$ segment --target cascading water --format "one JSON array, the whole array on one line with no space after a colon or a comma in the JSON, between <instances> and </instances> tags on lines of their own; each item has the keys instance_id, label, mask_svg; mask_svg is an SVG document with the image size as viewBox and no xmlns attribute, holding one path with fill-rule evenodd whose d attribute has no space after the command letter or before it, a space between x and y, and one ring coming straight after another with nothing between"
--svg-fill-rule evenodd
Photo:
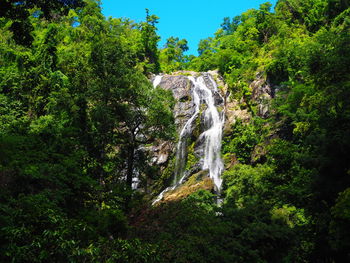
<instances>
[{"instance_id":1,"label":"cascading water","mask_svg":"<svg viewBox=\"0 0 350 263\"><path fill-rule=\"evenodd\" d=\"M224 115L222 111L221 114L215 104L215 94L218 94L222 98L218 91L216 83L209 74L204 74L196 78L189 76L188 79L193 84L192 95L192 99L194 106L194 113L187 121L181 130L176 150L176 159L174 175L174 180L171 186L162 191L154 201L152 204L154 204L161 200L166 192L173 190L179 185L182 184L186 177L185 168L187 156L187 141L193 130L193 124L200 114L201 105L206 105L206 108L202 115L204 119L204 125L206 129L199 135L198 141L204 140L203 151L203 155L200 160L202 170L208 170L210 178L213 180L217 193L220 191L222 182L221 175L223 168L223 163L220 156L221 148L222 131L224 123ZM156 76L153 82L154 87L161 83L161 76Z\"/></svg>"},{"instance_id":2,"label":"cascading water","mask_svg":"<svg viewBox=\"0 0 350 263\"><path fill-rule=\"evenodd\" d=\"M199 137L199 141L203 136L205 139L204 148L204 152L202 170L209 170L209 174L211 179L213 180L216 187L216 191L220 191L222 182L221 175L223 168L223 163L221 159L221 149L222 131L224 123L224 115L219 113L218 109L215 105L214 95L211 89L207 87L206 83L203 76L199 76L196 81L193 77L189 77L194 84L195 85L194 92L198 94L201 103L206 103L207 109L203 113L205 124L208 129L203 132ZM211 79L210 75L204 75L208 77L212 84L213 91L218 93L216 83Z\"/></svg>"},{"instance_id":3,"label":"cascading water","mask_svg":"<svg viewBox=\"0 0 350 263\"><path fill-rule=\"evenodd\" d=\"M185 171L186 160L187 154L186 149L187 151L187 139L190 135L193 129L192 126L194 121L197 117L199 113L200 107L200 98L196 86L194 86L193 93L193 101L195 108L195 110L193 114L190 118L185 124L183 128L180 133L178 145L177 144L176 161L175 168L174 185L177 185L182 183L185 177L184 173ZM191 79L190 80L193 82Z\"/></svg>"},{"instance_id":4,"label":"cascading water","mask_svg":"<svg viewBox=\"0 0 350 263\"><path fill-rule=\"evenodd\" d=\"M161 83L162 79L162 75L159 75L155 76L155 77L153 81L153 87L155 88Z\"/></svg>"}]
</instances>

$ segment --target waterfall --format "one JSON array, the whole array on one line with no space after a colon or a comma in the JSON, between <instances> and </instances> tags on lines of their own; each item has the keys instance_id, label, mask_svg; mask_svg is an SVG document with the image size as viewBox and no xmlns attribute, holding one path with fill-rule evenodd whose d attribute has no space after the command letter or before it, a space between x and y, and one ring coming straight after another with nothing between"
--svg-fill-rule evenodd
<instances>
[{"instance_id":1,"label":"waterfall","mask_svg":"<svg viewBox=\"0 0 350 263\"><path fill-rule=\"evenodd\" d=\"M159 75L155 76L155 77L153 81L153 87L155 88L161 83L162 79L162 75Z\"/></svg>"},{"instance_id":2,"label":"waterfall","mask_svg":"<svg viewBox=\"0 0 350 263\"><path fill-rule=\"evenodd\" d=\"M200 98L196 86L194 86L193 93L193 101L195 108L195 110L193 114L190 118L185 124L183 128L180 133L178 145L177 144L176 159L175 170L174 185L177 185L182 183L185 177L184 171L186 163L187 153L187 140L188 136L190 136L193 129L192 126L193 123L197 117L199 113L200 109ZM191 78L190 76L189 79L193 82Z\"/></svg>"},{"instance_id":3,"label":"waterfall","mask_svg":"<svg viewBox=\"0 0 350 263\"><path fill-rule=\"evenodd\" d=\"M222 131L224 123L224 114L220 114L215 104L214 92L218 92L216 83L213 81L210 75L207 75L213 87L213 92L212 89L208 88L203 76L201 76L196 79L189 77L189 79L193 82L195 86L194 91L200 99L200 103L205 103L207 107L203 113L205 124L207 125L208 129L203 132L199 137L199 141L203 136L205 140L204 147L204 152L202 170L209 170L209 174L215 185L216 191L220 191L222 182L221 175L223 168L223 163L221 157L221 147Z\"/></svg>"},{"instance_id":4,"label":"waterfall","mask_svg":"<svg viewBox=\"0 0 350 263\"><path fill-rule=\"evenodd\" d=\"M161 200L166 192L173 190L178 186L183 183L186 177L185 169L187 156L187 142L193 131L195 120L199 117L203 117L205 130L199 135L198 141L203 140L203 156L200 156L201 170L208 170L210 178L214 181L215 189L219 193L222 183L221 174L223 170L223 163L221 157L221 147L222 131L224 123L224 115L222 110L221 114L215 104L215 95L221 96L218 91L217 86L210 74L203 74L196 78L192 76L187 77L193 85L192 94L192 99L194 107L194 112L184 125L179 135L179 140L176 149L176 158L174 176L174 180L171 186L162 191L154 201L152 204L154 204ZM161 76L156 76L153 82L154 86L159 85L161 81ZM206 105L206 109L201 114L200 110L202 104Z\"/></svg>"}]
</instances>

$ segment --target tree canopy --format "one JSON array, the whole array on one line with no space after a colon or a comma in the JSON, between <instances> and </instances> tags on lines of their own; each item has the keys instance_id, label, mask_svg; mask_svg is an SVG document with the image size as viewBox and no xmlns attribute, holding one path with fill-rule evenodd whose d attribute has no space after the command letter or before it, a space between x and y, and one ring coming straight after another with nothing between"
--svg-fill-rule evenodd
<instances>
[{"instance_id":1,"label":"tree canopy","mask_svg":"<svg viewBox=\"0 0 350 263\"><path fill-rule=\"evenodd\" d=\"M7 262L248 262L344 262L350 260L350 102L350 2L345 0L279 0L273 10L271 3L266 3L232 18L226 16L214 34L200 41L197 57L186 55L188 40L170 36L163 47L158 47L157 23L161 19L146 9L145 20L139 23L123 18L105 18L101 12L101 2L97 0L18 1L0 0L0 262ZM175 72L180 70L207 71L217 69L228 86L218 88L226 91L226 110L245 112L248 118L237 118L224 129L222 155L225 165L221 194L222 204L217 206L215 195L207 190L200 190L179 201L152 206L150 201L172 172L174 159L163 169L153 163L148 148L165 141L177 144L173 112L175 102L170 91L152 87L150 80L154 74ZM261 100L256 96L256 81L269 88L269 99ZM139 179L141 191L131 189L135 176ZM267 114L260 114L261 104L269 109Z\"/></svg>"}]
</instances>

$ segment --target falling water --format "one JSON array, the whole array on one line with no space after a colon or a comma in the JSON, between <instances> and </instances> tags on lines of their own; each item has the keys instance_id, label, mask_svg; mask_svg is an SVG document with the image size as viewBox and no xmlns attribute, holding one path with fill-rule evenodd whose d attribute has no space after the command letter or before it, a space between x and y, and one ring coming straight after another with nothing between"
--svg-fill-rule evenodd
<instances>
[{"instance_id":1,"label":"falling water","mask_svg":"<svg viewBox=\"0 0 350 263\"><path fill-rule=\"evenodd\" d=\"M220 156L221 150L222 131L224 123L224 114L219 112L215 104L214 92L221 96L217 89L217 86L215 82L209 74L195 78L189 75L188 79L194 84L193 93L193 101L195 109L194 113L185 124L180 133L179 140L177 145L176 156L175 173L173 184L161 192L152 204L155 204L163 198L164 193L175 189L178 185L182 184L186 176L185 171L187 152L187 140L193 130L193 124L200 112L200 108L201 104L205 104L207 107L203 114L206 130L200 134L198 140L204 139L204 156L201 156L202 170L208 170L210 178L213 180L217 192L220 191L222 182L221 175L223 168L223 163ZM158 85L161 81L161 76L157 76L153 83ZM207 85L205 79L212 85L212 91Z\"/></svg>"},{"instance_id":2,"label":"falling water","mask_svg":"<svg viewBox=\"0 0 350 263\"><path fill-rule=\"evenodd\" d=\"M161 83L162 79L162 75L158 75L154 78L153 83L153 87L155 88Z\"/></svg>"},{"instance_id":3,"label":"falling water","mask_svg":"<svg viewBox=\"0 0 350 263\"><path fill-rule=\"evenodd\" d=\"M205 123L207 128L199 137L199 141L203 136L205 140L204 147L204 154L203 161L202 170L208 170L210 177L214 182L217 191L220 191L222 182L221 175L223 168L223 163L221 159L221 147L222 131L224 123L224 115L219 113L218 109L215 105L215 98L213 92L218 92L216 83L212 80L210 75L206 75L209 79L213 87L213 91L207 87L206 83L203 76L198 77L196 80L192 77L189 77L191 81L195 84L194 92L198 94L201 103L205 103L207 106L206 110L203 113Z\"/></svg>"},{"instance_id":4,"label":"falling water","mask_svg":"<svg viewBox=\"0 0 350 263\"><path fill-rule=\"evenodd\" d=\"M192 124L194 120L195 120L199 113L200 100L197 91L196 93L196 86L193 91L193 100L195 107L195 112L191 117L185 124L180 133L179 140L178 144L177 144L175 169L174 174L175 174L174 179L172 186L167 187L166 189L162 191L152 203L152 206L159 201L162 200L164 193L173 190L180 184L181 184L185 177L185 168L187 153L186 151L187 147L187 137L191 134L192 130ZM154 84L156 80L155 78Z\"/></svg>"},{"instance_id":5,"label":"falling water","mask_svg":"<svg viewBox=\"0 0 350 263\"><path fill-rule=\"evenodd\" d=\"M187 138L191 135L193 128L192 129L193 123L199 114L200 108L200 100L199 93L198 95L196 84L193 89L193 101L195 109L194 113L186 123L180 133L179 140L177 147L176 157L175 172L174 185L177 185L182 183L185 177L185 169L187 154ZM194 79L191 77L188 78L194 83Z\"/></svg>"}]
</instances>

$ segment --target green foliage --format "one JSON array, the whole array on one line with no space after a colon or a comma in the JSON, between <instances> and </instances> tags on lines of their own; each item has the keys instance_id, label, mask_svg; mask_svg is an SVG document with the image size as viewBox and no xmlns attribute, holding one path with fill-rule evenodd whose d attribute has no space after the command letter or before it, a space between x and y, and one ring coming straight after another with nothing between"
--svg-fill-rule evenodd
<instances>
[{"instance_id":1,"label":"green foliage","mask_svg":"<svg viewBox=\"0 0 350 263\"><path fill-rule=\"evenodd\" d=\"M185 170L189 170L189 169L193 168L194 165L198 162L198 158L195 156L194 152L195 142L193 142L189 147L188 145L187 154L187 160Z\"/></svg>"},{"instance_id":2,"label":"green foliage","mask_svg":"<svg viewBox=\"0 0 350 263\"><path fill-rule=\"evenodd\" d=\"M260 142L260 137L258 133L261 128L257 125L244 124L242 121L238 120L232 127L232 133L225 136L222 149L223 154L234 153L237 158L239 162L246 164L250 163L251 157L253 151L255 146Z\"/></svg>"},{"instance_id":3,"label":"green foliage","mask_svg":"<svg viewBox=\"0 0 350 263\"><path fill-rule=\"evenodd\" d=\"M215 206L212 200L212 196L209 192L202 191L192 195L186 199L182 201L174 203L169 203L152 209L143 214L139 219L142 225L135 229L134 235L140 236L145 240L149 242L155 243L159 246L161 255L161 262L217 262L218 259L221 262L229 262L227 253L221 248L221 243L216 241L220 240L220 236L224 235L225 230L224 225L220 223L220 219L215 216Z\"/></svg>"},{"instance_id":4,"label":"green foliage","mask_svg":"<svg viewBox=\"0 0 350 263\"><path fill-rule=\"evenodd\" d=\"M172 139L174 135L172 108L174 102L170 92L159 89L154 89L143 72L156 71L157 53L156 16L147 15L147 22L138 24L120 19L105 19L101 12L100 1L88 0L83 4L79 1L27 1L21 2L5 1L9 8L26 11L23 15L14 17L9 13L1 13L0 64L0 203L0 262L157 262L156 247L136 239L127 239L129 229L126 213L135 204L138 197L130 188L130 181L136 171L142 171L144 177L149 177L151 169L147 168L148 156L141 157L137 150L140 145L151 143L159 139ZM17 22L23 25L29 23L23 30L30 35L31 39L11 33L12 28Z\"/></svg>"},{"instance_id":5,"label":"green foliage","mask_svg":"<svg viewBox=\"0 0 350 263\"><path fill-rule=\"evenodd\" d=\"M331 241L330 241L332 248L340 254L342 254L345 258L347 255L347 248L349 247L350 243L348 234L350 230L349 228L350 212L350 188L347 188L346 190L340 193L338 199L337 197L336 204L331 208L332 218L330 225L330 229Z\"/></svg>"},{"instance_id":6,"label":"green foliage","mask_svg":"<svg viewBox=\"0 0 350 263\"><path fill-rule=\"evenodd\" d=\"M168 37L166 44L165 44L163 49L160 50L160 56L159 58L161 66L162 71L168 73L176 71L185 69L186 65L188 61L188 56L184 56L186 55L182 54L188 50L187 41L188 40L184 39L179 40L179 38L171 37L169 39Z\"/></svg>"},{"instance_id":7,"label":"green foliage","mask_svg":"<svg viewBox=\"0 0 350 263\"><path fill-rule=\"evenodd\" d=\"M259 165L256 167L252 167L249 165L236 165L230 170L225 172L224 177L224 188L226 191L225 201L231 204L234 204L238 207L243 207L248 204L258 202L258 200L264 200L268 201L271 189L269 182L269 178L273 178L273 169L267 165Z\"/></svg>"},{"instance_id":8,"label":"green foliage","mask_svg":"<svg viewBox=\"0 0 350 263\"><path fill-rule=\"evenodd\" d=\"M293 228L297 226L302 226L308 224L309 222L305 215L304 210L305 209L298 209L294 206L284 205L281 207L274 207L271 212L273 221L274 220L283 220L289 227Z\"/></svg>"},{"instance_id":9,"label":"green foliage","mask_svg":"<svg viewBox=\"0 0 350 263\"><path fill-rule=\"evenodd\" d=\"M148 9L146 9L146 21L141 23L141 41L143 46L143 50L141 54L142 54L144 63L144 72L147 73L153 72L154 73L158 73L160 69L158 58L159 56L158 51L157 44L160 38L156 33L157 28L155 27L158 22L159 18L155 15L150 15Z\"/></svg>"},{"instance_id":10,"label":"green foliage","mask_svg":"<svg viewBox=\"0 0 350 263\"><path fill-rule=\"evenodd\" d=\"M179 202L167 203L144 212L137 220L138 224L134 234L141 237L149 242L157 243L162 255L162 262L277 262L287 254L295 234L291 228L281 220L272 217L268 207L261 205L249 206L238 209L230 203L225 204L221 209L213 201L213 194L202 190Z\"/></svg>"},{"instance_id":11,"label":"green foliage","mask_svg":"<svg viewBox=\"0 0 350 263\"><path fill-rule=\"evenodd\" d=\"M84 0L56 0L52 1L46 0L32 1L34 0L25 1L5 0L0 1L2 7L0 13L0 17L4 17L13 20L10 28L13 33L13 38L17 44L29 47L32 43L34 39L31 34L34 28L30 20L30 16L32 15L32 11L35 7L36 16L51 20L59 16L66 15L70 9L75 9L84 6Z\"/></svg>"},{"instance_id":12,"label":"green foliage","mask_svg":"<svg viewBox=\"0 0 350 263\"><path fill-rule=\"evenodd\" d=\"M137 24L127 19L105 18L101 12L101 2L97 0L75 1L43 1L0 1L0 262L325 262L340 262L349 261L350 114L350 81L349 74L350 62L349 1L333 0L279 0L273 13L269 3L262 4L259 9L251 9L233 18L225 18L218 32L198 43L199 57L187 56L187 40L170 37L162 50L157 49L159 38L156 32L159 18L146 10L146 21ZM224 139L222 150L225 155L238 160L225 171L223 177L222 204L218 206L212 193L201 190L180 201L149 208L141 200L143 194L131 190L132 179L136 172L142 182L157 181L150 189L159 191L172 177L175 161L171 160L161 175L157 167L150 167L149 156L142 149L156 141L174 140L173 99L169 91L152 87L147 77L150 73L169 72L185 69L203 71L218 69L225 79L232 97L242 101L253 115L256 104L252 100L251 83L261 71L272 88L273 101L269 119L264 120L254 116L249 123L237 121ZM187 170L196 162L192 144L189 148Z\"/></svg>"},{"instance_id":13,"label":"green foliage","mask_svg":"<svg viewBox=\"0 0 350 263\"><path fill-rule=\"evenodd\" d=\"M348 259L349 255L345 252L349 247L346 235L348 231L346 219L340 219L346 210L341 200L346 200L346 190L350 184L348 175L349 167L349 141L348 136L350 119L348 103L349 94L349 38L349 1L306 1L282 0L277 3L274 14L270 10L271 4L262 4L258 10L250 10L233 19L226 18L214 37L208 38L200 43L200 56L189 63L194 70L205 70L218 68L225 78L233 97L239 100L243 98L244 102L254 114L254 103L251 98L250 84L254 79L257 72L264 72L275 96L272 102L271 116L263 125L257 124L255 120L245 125L239 122L233 126L232 132L224 136L222 149L224 156L240 162L224 173L225 204L237 206L242 209L249 208L256 212L261 203L267 206L274 220L280 221L292 228L294 233L298 232L298 237L294 236L294 242L289 255L284 255L280 261L293 262L340 261L344 258ZM254 158L259 147L263 150L257 164Z\"/></svg>"}]
</instances>

